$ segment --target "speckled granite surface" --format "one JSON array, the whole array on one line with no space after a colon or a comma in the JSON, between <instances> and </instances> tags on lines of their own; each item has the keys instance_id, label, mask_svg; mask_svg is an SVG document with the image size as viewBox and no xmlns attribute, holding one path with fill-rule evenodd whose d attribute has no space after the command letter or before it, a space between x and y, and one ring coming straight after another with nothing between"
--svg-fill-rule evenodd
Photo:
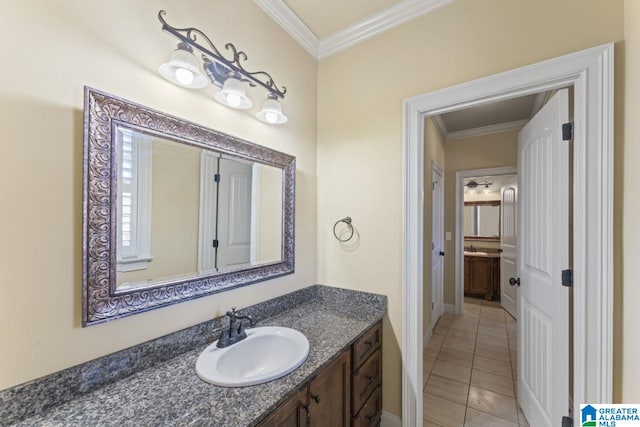
<instances>
[{"instance_id":1,"label":"speckled granite surface","mask_svg":"<svg viewBox=\"0 0 640 427\"><path fill-rule=\"evenodd\" d=\"M369 327L384 316L386 308L386 297L377 295L317 285L244 309L240 313L254 315L260 326L287 326L298 330L307 335L310 345L309 357L300 368L280 379L261 385L238 388L228 388L213 386L200 380L195 373L195 362L200 352L217 337L211 334L212 322L204 323L193 327L100 359L115 360L126 373L135 369L129 366L136 366L135 372L115 381L105 373L99 372L93 377L101 379L93 389L83 383L82 378L61 375L64 371L22 386L0 392L0 423L11 423L8 417L20 413L31 413L23 408L10 408L14 398L22 404L29 404L29 392L35 398L31 403L42 399L43 383L49 382L44 388L45 392L74 396L73 400L51 407L43 406L40 412L15 424L22 426L111 426L171 426L175 425L240 426L251 425L274 408ZM162 343L169 343L173 354L162 350ZM104 364L95 369L108 371L112 365ZM85 364L66 371L82 372ZM161 356L154 356L149 348L155 348ZM191 350L183 351L191 343Z\"/></svg>"}]
</instances>

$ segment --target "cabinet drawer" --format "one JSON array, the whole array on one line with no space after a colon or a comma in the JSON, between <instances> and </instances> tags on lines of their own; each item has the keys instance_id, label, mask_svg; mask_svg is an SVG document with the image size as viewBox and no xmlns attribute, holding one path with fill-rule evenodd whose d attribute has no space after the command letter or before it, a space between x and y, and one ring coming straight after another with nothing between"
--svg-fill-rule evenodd
<instances>
[{"instance_id":1,"label":"cabinet drawer","mask_svg":"<svg viewBox=\"0 0 640 427\"><path fill-rule=\"evenodd\" d=\"M352 374L352 414L358 413L360 409L370 395L373 390L381 384L382 375L381 352L380 350L376 350L366 362L356 371Z\"/></svg>"},{"instance_id":2,"label":"cabinet drawer","mask_svg":"<svg viewBox=\"0 0 640 427\"><path fill-rule=\"evenodd\" d=\"M381 322L379 322L369 330L353 344L352 361L352 367L354 370L359 368L367 359L370 355L380 347L382 338L382 333Z\"/></svg>"},{"instance_id":3,"label":"cabinet drawer","mask_svg":"<svg viewBox=\"0 0 640 427\"><path fill-rule=\"evenodd\" d=\"M381 388L379 385L367 400L358 413L358 414L353 417L352 422L352 427L363 427L376 426L379 424L382 408L382 399Z\"/></svg>"}]
</instances>

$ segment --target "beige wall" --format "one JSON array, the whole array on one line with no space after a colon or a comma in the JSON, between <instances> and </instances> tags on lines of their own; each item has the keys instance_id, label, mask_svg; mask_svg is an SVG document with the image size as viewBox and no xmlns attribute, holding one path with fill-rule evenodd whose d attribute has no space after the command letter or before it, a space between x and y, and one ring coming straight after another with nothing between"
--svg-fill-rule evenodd
<instances>
[{"instance_id":1,"label":"beige wall","mask_svg":"<svg viewBox=\"0 0 640 427\"><path fill-rule=\"evenodd\" d=\"M620 172L617 177L622 175L620 169L624 171L624 186L620 181L616 181L616 195L619 199L615 206L620 206L619 198L623 193L624 207L623 221L624 225L623 250L624 256L620 262L624 264L623 277L624 289L619 282L616 291L616 310L623 312L616 317L616 343L622 342L622 356L614 359L617 364L615 371L616 394L621 387L621 395L616 396L618 400L627 403L640 402L640 346L637 341L640 334L640 311L637 306L640 302L640 286L638 286L638 261L640 257L640 199L637 194L637 183L640 179L640 169L637 164L640 157L640 79L640 2L636 0L625 0L625 43L626 65L624 69L625 79L624 112L617 111L616 114L624 114L624 152L617 151L617 168ZM617 231L622 228L618 222ZM619 320L624 319L621 326Z\"/></svg>"},{"instance_id":2,"label":"beige wall","mask_svg":"<svg viewBox=\"0 0 640 427\"><path fill-rule=\"evenodd\" d=\"M204 321L236 305L242 307L313 284L316 280L316 62L251 0L162 0L62 1L26 0L4 3L0 19L0 33L5 40L21 40L5 44L4 58L8 58L0 82L0 111L3 142L0 146L0 183L4 204L0 218L0 343L3 350L0 366L0 390ZM87 328L81 327L83 85L88 85L188 120L297 156L296 209L296 274ZM245 113L220 106L211 97L213 90L191 91L174 86L160 77L157 70L175 47L175 41L162 30L156 16L160 8L168 10L167 20L177 26L198 26L221 46L229 40L248 53L247 69L267 69L288 91L283 107L290 120L286 126L269 126L252 118L259 105ZM259 104L265 93L256 89L250 94Z\"/></svg>"},{"instance_id":3,"label":"beige wall","mask_svg":"<svg viewBox=\"0 0 640 427\"><path fill-rule=\"evenodd\" d=\"M444 140L431 118L426 118L424 126L424 161L425 169L423 182L424 182L425 193L423 202L424 210L424 220L423 239L428 249L433 234L432 225L432 203L431 192L426 191L432 187L432 181L431 166L432 162L436 164L444 174L446 163L445 155ZM432 298L431 293L432 252L426 249L423 254L423 264L424 268L423 277L423 307L431 307ZM431 310L423 310L423 336L431 328Z\"/></svg>"},{"instance_id":4,"label":"beige wall","mask_svg":"<svg viewBox=\"0 0 640 427\"><path fill-rule=\"evenodd\" d=\"M153 259L147 264L145 269L117 273L117 284L143 282L165 278L197 274L199 209L200 203L200 161L201 149L167 140L152 140L151 145L152 158L151 211L151 255Z\"/></svg>"},{"instance_id":5,"label":"beige wall","mask_svg":"<svg viewBox=\"0 0 640 427\"><path fill-rule=\"evenodd\" d=\"M320 282L387 294L389 298L389 313L384 330L385 347L384 364L384 409L395 414L401 413L401 366L400 349L402 319L402 99L604 43L623 40L623 0L550 0L528 1L492 0L458 0L453 3L337 54L320 61L318 73L318 269ZM331 234L331 224L346 214L352 216L362 236L358 250L348 253L342 251ZM567 16L580 25L567 25ZM624 83L617 79L618 88Z\"/></svg>"},{"instance_id":6,"label":"beige wall","mask_svg":"<svg viewBox=\"0 0 640 427\"><path fill-rule=\"evenodd\" d=\"M517 140L518 130L511 131L450 141L445 142L445 154L447 161L447 166L445 182L445 232L452 232L452 240L445 242L445 253L454 254L456 237L455 216L455 192L456 172L466 170L513 166L517 166ZM455 256L445 257L445 279L444 300L446 304L455 304ZM492 247L484 242L474 242L474 246Z\"/></svg>"}]
</instances>

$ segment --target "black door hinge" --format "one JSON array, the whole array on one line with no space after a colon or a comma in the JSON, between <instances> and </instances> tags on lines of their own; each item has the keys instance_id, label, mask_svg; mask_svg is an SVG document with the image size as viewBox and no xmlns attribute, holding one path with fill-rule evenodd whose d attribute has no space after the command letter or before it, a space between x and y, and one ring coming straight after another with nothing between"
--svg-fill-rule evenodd
<instances>
[{"instance_id":1,"label":"black door hinge","mask_svg":"<svg viewBox=\"0 0 640 427\"><path fill-rule=\"evenodd\" d=\"M213 242L213 246L214 248L218 248L219 247L219 243L218 239L214 239Z\"/></svg>"},{"instance_id":2,"label":"black door hinge","mask_svg":"<svg viewBox=\"0 0 640 427\"><path fill-rule=\"evenodd\" d=\"M214 181L218 183L220 182L221 178L220 174L216 173L214 176Z\"/></svg>"},{"instance_id":3,"label":"black door hinge","mask_svg":"<svg viewBox=\"0 0 640 427\"><path fill-rule=\"evenodd\" d=\"M567 270L562 270L562 286L569 287L573 287L573 270L571 269L565 269Z\"/></svg>"},{"instance_id":4,"label":"black door hinge","mask_svg":"<svg viewBox=\"0 0 640 427\"><path fill-rule=\"evenodd\" d=\"M562 427L573 427L573 418L567 416L563 416L562 421Z\"/></svg>"},{"instance_id":5,"label":"black door hinge","mask_svg":"<svg viewBox=\"0 0 640 427\"><path fill-rule=\"evenodd\" d=\"M562 136L564 141L573 140L573 122L567 122L569 123L564 123L562 126Z\"/></svg>"}]
</instances>

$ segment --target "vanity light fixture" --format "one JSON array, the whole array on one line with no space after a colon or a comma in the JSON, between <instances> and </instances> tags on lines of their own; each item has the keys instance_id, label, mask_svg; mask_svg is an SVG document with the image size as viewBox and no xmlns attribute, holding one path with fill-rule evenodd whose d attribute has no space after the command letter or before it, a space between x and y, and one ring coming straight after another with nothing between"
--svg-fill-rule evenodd
<instances>
[{"instance_id":1,"label":"vanity light fixture","mask_svg":"<svg viewBox=\"0 0 640 427\"><path fill-rule=\"evenodd\" d=\"M204 88L210 84L222 88L213 95L215 100L224 105L236 109L250 109L254 104L247 95L246 84L252 87L260 86L267 90L267 99L255 117L266 123L273 124L282 124L287 122L288 118L283 112L279 99L283 99L286 92L286 87L278 88L270 74L264 71L248 72L241 63L248 58L245 52L237 50L232 43L225 44L225 49L230 51L230 57L224 56L207 36L201 31L195 28L176 28L168 24L164 18L165 10L159 10L158 18L162 24L162 29L179 40L178 47L172 54L169 62L162 64L159 68L160 74L169 81L182 87L197 89ZM202 66L194 54L194 50L201 55ZM199 38L204 41L204 45L200 43Z\"/></svg>"},{"instance_id":2,"label":"vanity light fixture","mask_svg":"<svg viewBox=\"0 0 640 427\"><path fill-rule=\"evenodd\" d=\"M464 186L469 188L470 189L474 189L478 187L479 186L484 186L488 189L493 183L494 182L482 181L476 181L472 179L468 183L464 184Z\"/></svg>"},{"instance_id":3,"label":"vanity light fixture","mask_svg":"<svg viewBox=\"0 0 640 427\"><path fill-rule=\"evenodd\" d=\"M267 123L274 124L282 124L288 122L288 117L283 114L281 105L277 99L273 94L269 94L267 100L263 104L262 109L255 115L257 119Z\"/></svg>"},{"instance_id":4,"label":"vanity light fixture","mask_svg":"<svg viewBox=\"0 0 640 427\"><path fill-rule=\"evenodd\" d=\"M172 53L169 62L160 65L159 71L162 76L169 81L175 84L186 88L199 89L206 87L208 83L207 77L200 72L197 59L193 53L193 49L187 44L180 42L177 46L176 50Z\"/></svg>"}]
</instances>

